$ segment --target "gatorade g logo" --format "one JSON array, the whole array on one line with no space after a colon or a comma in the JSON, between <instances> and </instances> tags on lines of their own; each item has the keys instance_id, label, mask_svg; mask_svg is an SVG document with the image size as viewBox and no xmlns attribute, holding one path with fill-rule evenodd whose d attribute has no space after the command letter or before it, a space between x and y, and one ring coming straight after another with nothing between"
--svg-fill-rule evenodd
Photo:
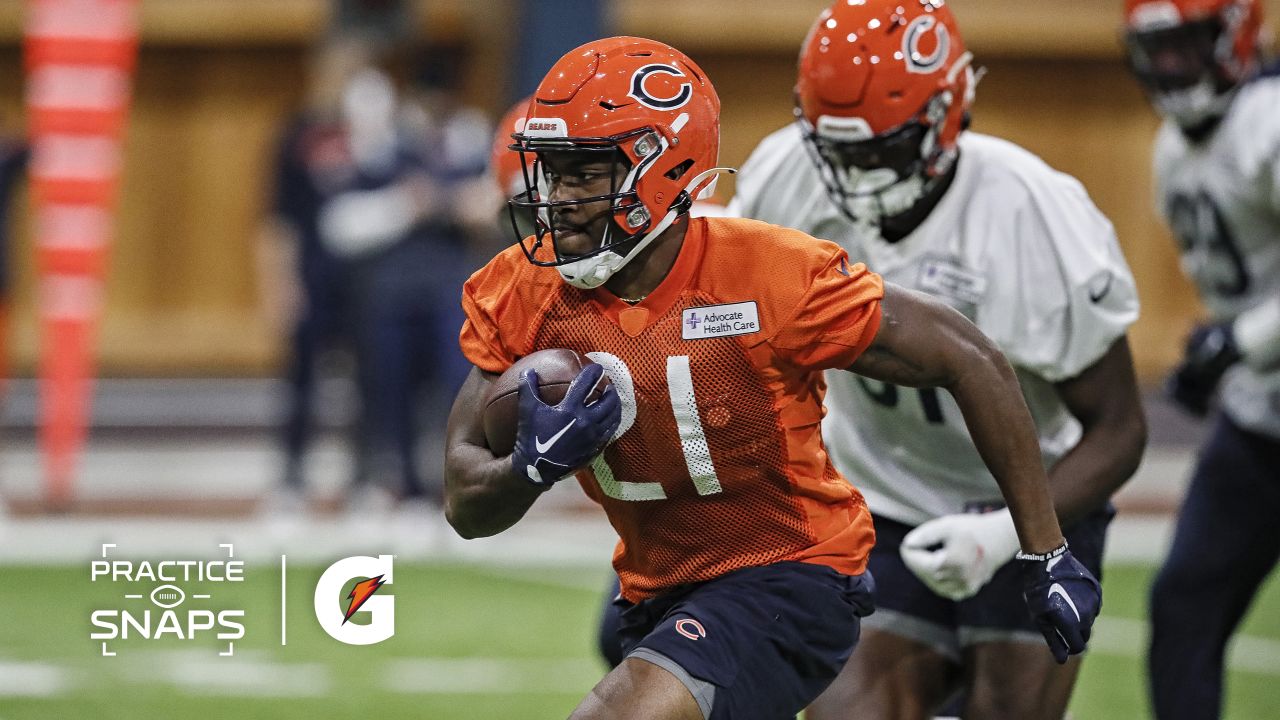
<instances>
[{"instance_id":1,"label":"gatorade g logo","mask_svg":"<svg viewBox=\"0 0 1280 720\"><path fill-rule=\"evenodd\" d=\"M379 592L382 586L393 583L392 555L381 555L377 557L365 556L349 557L334 563L322 575L314 592L314 611L319 624L332 637L344 643L354 645L369 645L383 641L394 635L394 596ZM348 622L358 612L370 613L371 621L367 625ZM348 593L343 593L344 587L349 581L357 578L362 579Z\"/></svg>"},{"instance_id":2,"label":"gatorade g logo","mask_svg":"<svg viewBox=\"0 0 1280 720\"><path fill-rule=\"evenodd\" d=\"M679 84L675 92L665 97L660 97L650 93L646 88L646 81L651 75L658 74L668 75L677 78L686 78L685 74L673 65L654 63L643 66L634 73L631 80L631 88L628 95L634 98L647 107L660 110L673 110L681 107L689 101L692 95L692 84L686 81Z\"/></svg>"}]
</instances>

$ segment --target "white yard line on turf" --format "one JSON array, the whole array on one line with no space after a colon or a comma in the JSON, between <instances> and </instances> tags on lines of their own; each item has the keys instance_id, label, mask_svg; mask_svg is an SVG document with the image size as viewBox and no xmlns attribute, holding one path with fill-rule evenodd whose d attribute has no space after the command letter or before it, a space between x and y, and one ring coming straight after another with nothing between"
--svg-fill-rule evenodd
<instances>
[{"instance_id":1,"label":"white yard line on turf","mask_svg":"<svg viewBox=\"0 0 1280 720\"><path fill-rule=\"evenodd\" d=\"M45 662L24 662L8 660L0 660L0 697L51 697L65 694L71 686L70 674L66 669L54 664Z\"/></svg>"},{"instance_id":2,"label":"white yard line on turf","mask_svg":"<svg viewBox=\"0 0 1280 720\"><path fill-rule=\"evenodd\" d=\"M454 561L498 566L543 568L560 566L607 567L617 536L601 514L543 511L532 515L499 536L463 541L435 515L402 514L271 517L240 519L73 517L9 517L0 522L0 565L35 564L86 564L99 556L102 542L116 543L121 559L154 558L165 554L202 557L219 553L218 543L235 542L238 559L278 566L281 554L288 554L292 565L325 564L353 554L393 553L402 561ZM1106 561L1153 563L1163 557L1171 529L1172 518L1120 515L1111 526Z\"/></svg>"},{"instance_id":3,"label":"white yard line on turf","mask_svg":"<svg viewBox=\"0 0 1280 720\"><path fill-rule=\"evenodd\" d=\"M156 558L167 555L197 558L220 554L219 543L235 543L238 560L278 567L280 554L288 554L291 565L328 564L348 555L390 553L402 561L450 561L550 567L572 564L607 566L617 536L602 515L544 513L531 517L500 536L468 541L457 537L441 518L421 513L393 513L325 516L266 517L239 520L182 518L12 517L0 523L0 565L37 564L81 565L99 557L102 543L116 543L115 553L122 559Z\"/></svg>"},{"instance_id":4,"label":"white yard line on turf","mask_svg":"<svg viewBox=\"0 0 1280 720\"><path fill-rule=\"evenodd\" d=\"M332 687L330 666L320 663L289 664L246 660L233 661L213 657L203 660L192 660L173 664L164 669L163 675L171 683L188 694L266 697L316 697L329 694Z\"/></svg>"},{"instance_id":5,"label":"white yard line on turf","mask_svg":"<svg viewBox=\"0 0 1280 720\"><path fill-rule=\"evenodd\" d=\"M1108 617L1104 615L1096 621L1089 643L1089 652L1125 657L1141 657L1145 654L1149 640L1149 629L1145 621L1128 618ZM1241 635L1235 637L1228 650L1228 667L1233 671L1280 677L1280 641L1255 636Z\"/></svg>"},{"instance_id":6,"label":"white yard line on turf","mask_svg":"<svg viewBox=\"0 0 1280 720\"><path fill-rule=\"evenodd\" d=\"M542 694L584 693L605 673L602 663L583 659L529 658L525 659L468 657L464 658L409 658L388 661L379 675L383 687L390 691L409 694Z\"/></svg>"}]
</instances>

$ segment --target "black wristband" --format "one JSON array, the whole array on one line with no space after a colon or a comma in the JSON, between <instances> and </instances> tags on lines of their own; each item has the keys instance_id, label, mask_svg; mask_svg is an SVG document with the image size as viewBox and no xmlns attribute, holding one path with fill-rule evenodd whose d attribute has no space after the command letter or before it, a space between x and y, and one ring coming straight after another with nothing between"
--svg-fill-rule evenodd
<instances>
[{"instance_id":1,"label":"black wristband","mask_svg":"<svg viewBox=\"0 0 1280 720\"><path fill-rule=\"evenodd\" d=\"M1042 562L1058 557L1064 554L1068 551L1068 542L1064 539L1062 545L1052 550L1042 554L1027 553L1020 550L1014 557L1018 560L1024 560Z\"/></svg>"}]
</instances>

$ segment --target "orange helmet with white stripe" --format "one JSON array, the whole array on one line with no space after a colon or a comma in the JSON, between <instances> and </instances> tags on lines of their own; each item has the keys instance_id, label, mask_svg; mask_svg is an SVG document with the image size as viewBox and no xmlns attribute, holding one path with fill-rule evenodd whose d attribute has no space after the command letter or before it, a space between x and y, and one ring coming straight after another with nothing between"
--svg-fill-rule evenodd
<instances>
[{"instance_id":1,"label":"orange helmet with white stripe","mask_svg":"<svg viewBox=\"0 0 1280 720\"><path fill-rule=\"evenodd\" d=\"M595 287L603 283L681 215L687 213L693 200L712 189L719 149L719 98L705 73L688 56L661 42L633 37L615 37L588 43L566 54L548 72L529 104L523 130L515 135L513 147L526 159L525 192L510 201L512 213L530 213L536 222L538 232L521 242L529 260L536 264L557 266L567 282L582 287ZM540 153L562 151L600 152L617 159L628 169L608 195L583 199L552 201L545 194L540 161L528 162ZM556 205L593 203L611 200L613 223L598 247L586 254L567 255L555 247L555 232L547 217Z\"/></svg>"},{"instance_id":2,"label":"orange helmet with white stripe","mask_svg":"<svg viewBox=\"0 0 1280 720\"><path fill-rule=\"evenodd\" d=\"M1224 113L1236 88L1259 67L1258 48L1263 13L1258 0L1125 0L1126 46L1130 67L1160 112L1189 129L1212 121Z\"/></svg>"},{"instance_id":3,"label":"orange helmet with white stripe","mask_svg":"<svg viewBox=\"0 0 1280 720\"><path fill-rule=\"evenodd\" d=\"M498 124L490 154L490 172L501 194L508 198L524 191L523 170L520 154L510 148L514 135L523 131L528 106L533 97L526 97L513 105L503 116Z\"/></svg>"},{"instance_id":4,"label":"orange helmet with white stripe","mask_svg":"<svg viewBox=\"0 0 1280 720\"><path fill-rule=\"evenodd\" d=\"M839 0L819 16L802 46L796 90L796 115L832 199L851 218L873 220L907 210L925 194L930 183L947 173L955 161L957 138L965 126L976 82L965 45L945 0Z\"/></svg>"}]
</instances>

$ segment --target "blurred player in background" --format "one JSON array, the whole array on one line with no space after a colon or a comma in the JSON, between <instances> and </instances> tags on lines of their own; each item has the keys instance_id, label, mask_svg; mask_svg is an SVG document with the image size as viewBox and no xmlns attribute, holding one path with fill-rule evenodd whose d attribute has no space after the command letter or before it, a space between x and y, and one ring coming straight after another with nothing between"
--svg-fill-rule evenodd
<instances>
[{"instance_id":1,"label":"blurred player in background","mask_svg":"<svg viewBox=\"0 0 1280 720\"><path fill-rule=\"evenodd\" d=\"M1070 555L1052 509L1033 425L1010 367L974 325L941 303L882 281L834 244L753 220L688 217L691 202L713 182L719 142L719 99L700 67L661 42L612 37L565 54L541 83L517 142L532 167L514 207L529 213L538 230L472 276L464 291L463 350L475 366L452 409L447 452L447 516L463 537L491 536L515 524L553 483L576 472L585 493L602 504L620 539L613 561L622 581L620 637L626 658L581 703L574 717L651 718L789 718L815 698L843 666L859 636L859 617L870 611L872 585L864 565L874 537L862 496L833 469L821 442L822 369L844 368L885 382L950 390L1017 518L1027 605L1061 658L1082 651L1101 598L1097 580ZM515 449L510 455L494 455L483 430L484 399L495 377L522 356L547 348L571 348L593 358L555 407L540 401L533 371L521 378ZM595 402L585 401L606 368L612 381Z\"/></svg>"},{"instance_id":2,"label":"blurred player in background","mask_svg":"<svg viewBox=\"0 0 1280 720\"><path fill-rule=\"evenodd\" d=\"M1075 556L1099 577L1112 493L1137 469L1145 442L1144 420L1125 333L1139 313L1135 285L1112 230L1079 183L1012 143L965 130L977 78L952 13L941 0L874 0L852 5L841 0L819 16L800 53L796 122L766 138L743 166L730 211L832 239L895 284L929 294L976 322L1012 363L1035 423L1059 518ZM837 469L863 491L874 518L877 540L868 565L877 582L877 614L867 619L862 643L838 680L811 709L808 718L927 718L959 690L965 718L1062 719L1081 662L1046 653L1036 625L1023 606L1015 556L1019 547L1013 521L953 399L932 387L916 390L831 371L823 435Z\"/></svg>"},{"instance_id":3,"label":"blurred player in background","mask_svg":"<svg viewBox=\"0 0 1280 720\"><path fill-rule=\"evenodd\" d=\"M1125 4L1129 64L1164 120L1155 142L1154 163L1158 205L1180 246L1183 269L1195 283L1210 317L1189 336L1184 360L1166 384L1171 397L1195 415L1205 416L1220 385L1220 405L1182 507L1170 553L1152 589L1149 667L1155 712L1160 719L1218 717L1221 711L1225 647L1258 589L1280 557L1280 357L1280 66L1260 71L1258 41L1262 19L1258 0L1130 0Z\"/></svg>"}]
</instances>

